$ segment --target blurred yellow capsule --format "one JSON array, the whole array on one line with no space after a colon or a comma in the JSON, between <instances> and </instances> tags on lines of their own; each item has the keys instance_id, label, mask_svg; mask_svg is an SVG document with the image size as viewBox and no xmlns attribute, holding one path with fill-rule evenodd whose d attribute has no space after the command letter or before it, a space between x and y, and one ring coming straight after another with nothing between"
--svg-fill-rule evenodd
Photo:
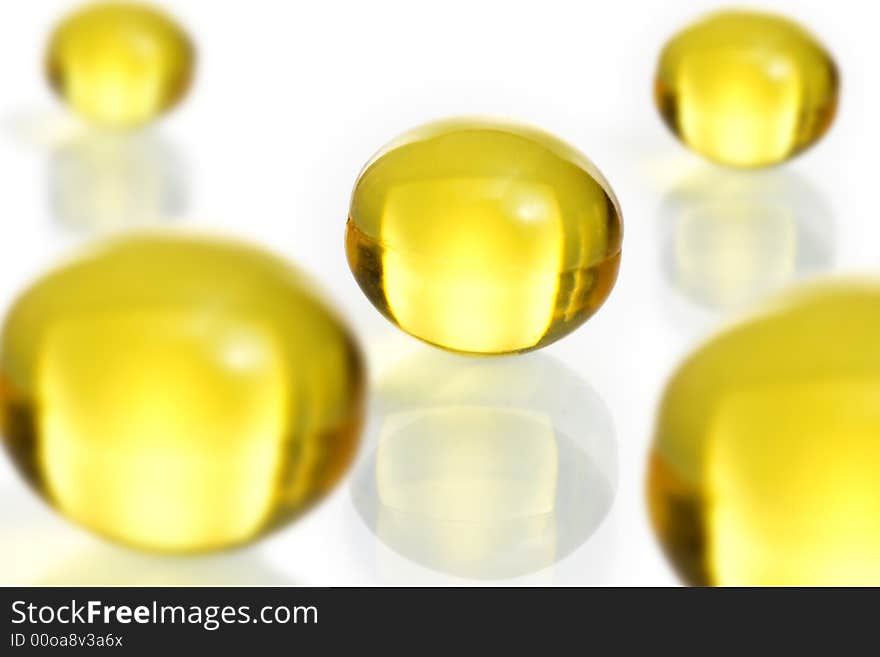
<instances>
[{"instance_id":1,"label":"blurred yellow capsule","mask_svg":"<svg viewBox=\"0 0 880 657\"><path fill-rule=\"evenodd\" d=\"M226 241L144 234L112 240L39 280L14 303L0 334L0 425L8 451L26 478L54 506L76 522L115 540L158 551L188 551L221 548L246 542L290 520L339 480L353 454L360 428L363 377L360 356L350 334L290 266L256 249Z\"/></svg>"},{"instance_id":2,"label":"blurred yellow capsule","mask_svg":"<svg viewBox=\"0 0 880 657\"><path fill-rule=\"evenodd\" d=\"M61 98L83 116L100 124L116 127L130 127L147 122L174 106L188 90L194 67L194 49L185 32L168 16L156 9L145 5L125 2L107 2L90 5L70 15L57 27L50 40L46 58L46 72L51 85Z\"/></svg>"},{"instance_id":3,"label":"blurred yellow capsule","mask_svg":"<svg viewBox=\"0 0 880 657\"><path fill-rule=\"evenodd\" d=\"M690 148L719 163L741 167L760 167L784 161L816 142L830 126L836 110L839 83L836 65L828 52L817 40L797 24L780 16L752 11L721 11L710 15L674 36L663 48L656 73L655 99L663 119L675 134Z\"/></svg>"},{"instance_id":4,"label":"blurred yellow capsule","mask_svg":"<svg viewBox=\"0 0 880 657\"><path fill-rule=\"evenodd\" d=\"M880 282L836 281L813 285L724 332L691 356L671 379L662 402L649 471L649 503L655 529L670 560L688 583L706 585L880 585L880 347Z\"/></svg>"}]
</instances>

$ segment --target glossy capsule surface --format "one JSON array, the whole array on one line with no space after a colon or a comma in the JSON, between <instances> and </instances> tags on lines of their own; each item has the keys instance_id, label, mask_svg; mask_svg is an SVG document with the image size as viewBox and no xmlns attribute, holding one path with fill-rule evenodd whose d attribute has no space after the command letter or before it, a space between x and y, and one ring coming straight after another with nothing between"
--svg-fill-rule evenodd
<instances>
[{"instance_id":1,"label":"glossy capsule surface","mask_svg":"<svg viewBox=\"0 0 880 657\"><path fill-rule=\"evenodd\" d=\"M880 585L880 349L876 346L880 322L880 282L845 280L816 284L773 304L763 312L727 330L693 354L673 376L662 402L649 471L649 502L655 530L671 561L688 584L710 585Z\"/></svg>"},{"instance_id":2,"label":"glossy capsule surface","mask_svg":"<svg viewBox=\"0 0 880 657\"><path fill-rule=\"evenodd\" d=\"M52 87L59 96L78 113L99 124L115 127L130 127L147 122L174 106L185 94L192 78L195 58L192 44L182 28L161 11L144 4L125 2L104 2L88 5L65 18L50 36L46 57L46 73Z\"/></svg>"},{"instance_id":3,"label":"glossy capsule surface","mask_svg":"<svg viewBox=\"0 0 880 657\"><path fill-rule=\"evenodd\" d=\"M354 186L346 234L346 249L350 267L363 292L380 311L403 330L427 342L450 350L490 354L522 351L541 347L572 331L593 314L609 295L617 276L621 252L622 222L619 206L607 182L585 156L553 136L531 127L487 120L457 119L430 124L413 130L389 144L366 165Z\"/></svg>"},{"instance_id":4,"label":"glossy capsule surface","mask_svg":"<svg viewBox=\"0 0 880 657\"><path fill-rule=\"evenodd\" d=\"M824 46L799 25L781 16L753 11L722 11L712 14L675 35L662 49L655 79L655 100L662 117L674 134L693 150L717 162L738 167L760 167L784 161L813 144L824 134L832 122L837 104L839 83L836 65Z\"/></svg>"},{"instance_id":5,"label":"glossy capsule surface","mask_svg":"<svg viewBox=\"0 0 880 657\"><path fill-rule=\"evenodd\" d=\"M73 520L112 539L143 548L164 551L210 550L246 542L291 519L332 486L350 462L359 434L363 380L360 356L350 335L297 272L273 256L242 244L198 237L139 234L103 243L39 280L14 303L4 322L0 347L0 416L5 446L23 475L54 507Z\"/></svg>"}]
</instances>

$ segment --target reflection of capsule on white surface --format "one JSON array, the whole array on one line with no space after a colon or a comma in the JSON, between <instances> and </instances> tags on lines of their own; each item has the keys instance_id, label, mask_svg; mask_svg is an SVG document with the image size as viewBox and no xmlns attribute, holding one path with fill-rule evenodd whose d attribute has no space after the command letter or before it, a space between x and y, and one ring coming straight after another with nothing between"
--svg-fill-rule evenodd
<instances>
[{"instance_id":1,"label":"reflection of capsule on white surface","mask_svg":"<svg viewBox=\"0 0 880 657\"><path fill-rule=\"evenodd\" d=\"M189 194L186 168L180 153L173 143L153 131L126 133L87 130L57 144L51 151L49 165L49 200L54 219L65 228L83 232L105 231L133 226L146 226L164 223L178 218L185 212Z\"/></svg>"},{"instance_id":2,"label":"reflection of capsule on white surface","mask_svg":"<svg viewBox=\"0 0 880 657\"><path fill-rule=\"evenodd\" d=\"M378 383L362 460L351 485L356 511L380 541L402 556L436 571L472 579L502 579L535 573L551 566L583 544L599 526L610 507L616 487L616 449L611 418L605 405L584 381L550 357L541 354L499 359L476 359L424 350L393 368Z\"/></svg>"},{"instance_id":3,"label":"reflection of capsule on white surface","mask_svg":"<svg viewBox=\"0 0 880 657\"><path fill-rule=\"evenodd\" d=\"M806 180L788 171L742 172L705 168L683 180L668 193L661 208L664 273L671 284L690 300L710 309L727 309L751 302L806 275L828 269L833 259L834 237L830 210L821 194Z\"/></svg>"}]
</instances>

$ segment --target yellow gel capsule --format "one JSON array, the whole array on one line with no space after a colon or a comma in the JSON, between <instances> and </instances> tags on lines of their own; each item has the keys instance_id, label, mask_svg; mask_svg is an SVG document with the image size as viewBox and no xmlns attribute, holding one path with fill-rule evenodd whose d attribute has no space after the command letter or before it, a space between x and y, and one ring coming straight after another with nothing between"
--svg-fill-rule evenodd
<instances>
[{"instance_id":1,"label":"yellow gel capsule","mask_svg":"<svg viewBox=\"0 0 880 657\"><path fill-rule=\"evenodd\" d=\"M51 504L73 520L107 537L142 548L164 551L195 551L222 548L246 542L290 520L335 484L352 457L361 425L362 362L350 335L296 271L266 253L237 243L203 238L142 234L110 241L42 278L19 298L7 315L0 340L0 415L5 445L22 474Z\"/></svg>"},{"instance_id":2,"label":"yellow gel capsule","mask_svg":"<svg viewBox=\"0 0 880 657\"><path fill-rule=\"evenodd\" d=\"M656 73L655 99L663 119L674 133L692 149L717 162L738 167L760 167L784 161L816 142L827 130L833 119L837 103L839 82L835 63L825 48L800 26L780 16L752 11L722 11L710 15L676 35L663 48Z\"/></svg>"},{"instance_id":3,"label":"yellow gel capsule","mask_svg":"<svg viewBox=\"0 0 880 657\"><path fill-rule=\"evenodd\" d=\"M82 115L98 123L115 127L126 127L145 123L169 109L181 99L189 87L194 65L194 49L187 35L170 17L146 5L122 2L109 2L90 5L72 14L61 23L50 38L46 59L46 72L51 85L61 98Z\"/></svg>"},{"instance_id":4,"label":"yellow gel capsule","mask_svg":"<svg viewBox=\"0 0 880 657\"><path fill-rule=\"evenodd\" d=\"M533 128L489 120L457 119L430 124L406 133L381 150L365 167L354 186L346 234L346 248L349 264L360 287L376 308L403 330L427 342L450 350L488 354L523 351L542 347L566 335L588 319L607 298L617 277L623 225L617 200L604 178L586 157L557 138Z\"/></svg>"},{"instance_id":5,"label":"yellow gel capsule","mask_svg":"<svg viewBox=\"0 0 880 657\"><path fill-rule=\"evenodd\" d=\"M649 501L654 527L669 558L687 583L703 585L880 585L880 350L876 347L880 326L880 282L835 281L812 285L721 334L691 356L671 379L662 402L649 471Z\"/></svg>"}]
</instances>

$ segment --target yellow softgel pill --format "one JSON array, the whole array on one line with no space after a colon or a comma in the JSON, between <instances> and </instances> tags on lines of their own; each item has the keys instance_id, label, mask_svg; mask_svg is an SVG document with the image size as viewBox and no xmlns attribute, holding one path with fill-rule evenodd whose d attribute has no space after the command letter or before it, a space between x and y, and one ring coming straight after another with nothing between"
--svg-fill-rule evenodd
<instances>
[{"instance_id":1,"label":"yellow softgel pill","mask_svg":"<svg viewBox=\"0 0 880 657\"><path fill-rule=\"evenodd\" d=\"M134 126L149 121L172 107L181 99L188 89L194 68L194 49L185 32L167 15L147 5L125 2L106 2L86 6L63 20L51 36L46 55L46 70L51 86L62 99L83 116L97 123L115 127Z\"/></svg>"},{"instance_id":2,"label":"yellow softgel pill","mask_svg":"<svg viewBox=\"0 0 880 657\"><path fill-rule=\"evenodd\" d=\"M655 79L655 100L663 119L675 134L690 148L717 162L738 167L760 167L784 161L813 144L824 134L832 122L837 104L839 81L836 65L827 50L811 35L797 24L781 16L753 11L728 11L715 12L674 36L661 51Z\"/></svg>"},{"instance_id":3,"label":"yellow softgel pill","mask_svg":"<svg viewBox=\"0 0 880 657\"><path fill-rule=\"evenodd\" d=\"M341 475L353 454L359 435L363 381L361 358L350 334L295 270L273 256L239 243L200 237L142 233L105 242L39 280L12 305L0 334L0 418L6 448L25 478L58 510L91 530L133 546L160 551L200 551L242 544L289 520L328 490Z\"/></svg>"},{"instance_id":4,"label":"yellow softgel pill","mask_svg":"<svg viewBox=\"0 0 880 657\"><path fill-rule=\"evenodd\" d=\"M880 585L880 349L876 346L880 327L880 281L835 280L813 284L770 305L762 312L725 331L691 356L670 380L661 406L648 476L649 504L655 530L669 558L688 584L707 585Z\"/></svg>"},{"instance_id":5,"label":"yellow softgel pill","mask_svg":"<svg viewBox=\"0 0 880 657\"><path fill-rule=\"evenodd\" d=\"M618 203L606 180L585 156L555 137L531 127L491 120L457 119L431 123L407 133L387 145L364 168L354 186L346 232L346 249L350 267L359 285L376 308L405 331L429 343L451 350L487 354L515 352L539 348L569 333L589 318L607 298L616 280L620 260L622 221Z\"/></svg>"}]
</instances>

